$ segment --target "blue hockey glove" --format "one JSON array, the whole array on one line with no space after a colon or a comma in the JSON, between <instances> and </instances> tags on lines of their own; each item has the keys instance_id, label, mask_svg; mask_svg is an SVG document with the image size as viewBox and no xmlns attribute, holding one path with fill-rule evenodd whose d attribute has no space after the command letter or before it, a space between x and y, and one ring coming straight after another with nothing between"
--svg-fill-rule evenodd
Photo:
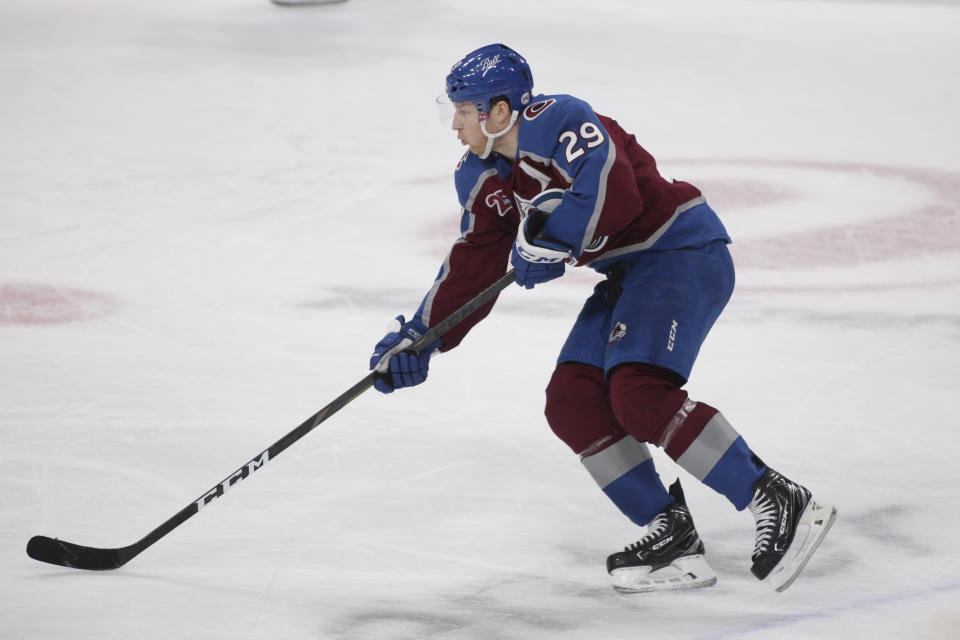
<instances>
[{"instance_id":1,"label":"blue hockey glove","mask_svg":"<svg viewBox=\"0 0 960 640\"><path fill-rule=\"evenodd\" d=\"M511 263L515 270L515 281L520 285L530 290L536 285L562 276L565 271L565 260L573 255L571 249L564 245L539 237L531 238L529 229L530 221L536 218L530 216L521 223L511 256Z\"/></svg>"},{"instance_id":2,"label":"blue hockey glove","mask_svg":"<svg viewBox=\"0 0 960 640\"><path fill-rule=\"evenodd\" d=\"M515 282L528 289L532 289L535 285L543 283L563 275L565 271L565 262L537 262L525 260L515 244L512 251L511 262L515 270Z\"/></svg>"},{"instance_id":3,"label":"blue hockey glove","mask_svg":"<svg viewBox=\"0 0 960 640\"><path fill-rule=\"evenodd\" d=\"M441 344L440 340L435 341L422 350L419 354L404 351L427 332L427 327L415 320L405 321L404 316L400 315L395 320L384 337L376 346L368 367L380 373L374 381L375 388L382 393L390 393L399 388L414 386L424 382L428 373L430 356Z\"/></svg>"}]
</instances>

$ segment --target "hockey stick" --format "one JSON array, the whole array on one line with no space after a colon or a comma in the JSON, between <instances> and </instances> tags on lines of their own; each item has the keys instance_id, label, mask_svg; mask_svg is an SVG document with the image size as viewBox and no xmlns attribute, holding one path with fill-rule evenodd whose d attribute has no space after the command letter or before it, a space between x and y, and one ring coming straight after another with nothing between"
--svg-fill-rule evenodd
<instances>
[{"instance_id":1,"label":"hockey stick","mask_svg":"<svg viewBox=\"0 0 960 640\"><path fill-rule=\"evenodd\" d=\"M304 422L181 510L140 540L128 546L116 548L102 548L90 547L40 535L32 537L27 543L27 554L35 560L65 567L89 570L112 570L122 566L176 528L235 485L257 470L371 387L378 373L372 372ZM464 319L492 300L515 280L512 269L499 279L436 325L410 346L409 350L419 352L427 345L440 338Z\"/></svg>"}]
</instances>

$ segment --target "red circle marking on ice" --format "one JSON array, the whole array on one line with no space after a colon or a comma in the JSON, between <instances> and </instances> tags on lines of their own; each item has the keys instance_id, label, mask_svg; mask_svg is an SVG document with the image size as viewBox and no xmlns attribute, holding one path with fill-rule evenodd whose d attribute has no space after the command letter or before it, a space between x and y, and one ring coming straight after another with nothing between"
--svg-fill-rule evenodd
<instances>
[{"instance_id":1,"label":"red circle marking on ice","mask_svg":"<svg viewBox=\"0 0 960 640\"><path fill-rule=\"evenodd\" d=\"M52 324L86 320L101 316L112 310L113 304L106 296L93 292L74 288L24 283L0 284L0 324Z\"/></svg>"},{"instance_id":2,"label":"red circle marking on ice","mask_svg":"<svg viewBox=\"0 0 960 640\"><path fill-rule=\"evenodd\" d=\"M957 202L960 198L960 174L953 172L860 163L821 162L776 160L693 159L682 161L692 164L714 164L728 167L738 165L748 170L751 166L827 171L839 175L869 175L900 180L926 187L934 196L932 201L904 208L899 215L852 223L843 223L843 211L836 212L838 223L822 229L790 232L762 239L734 240L737 262L742 266L767 269L790 269L816 267L842 267L917 258L923 256L957 252L960 248L960 218L957 214ZM721 184L723 194L733 191ZM770 185L771 193L776 193L778 187ZM750 201L749 191L741 197Z\"/></svg>"}]
</instances>

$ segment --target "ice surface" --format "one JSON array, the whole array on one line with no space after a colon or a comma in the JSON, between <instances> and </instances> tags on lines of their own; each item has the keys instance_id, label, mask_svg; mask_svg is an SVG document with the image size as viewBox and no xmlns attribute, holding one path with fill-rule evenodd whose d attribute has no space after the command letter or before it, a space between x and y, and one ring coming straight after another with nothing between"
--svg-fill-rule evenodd
<instances>
[{"instance_id":1,"label":"ice surface","mask_svg":"<svg viewBox=\"0 0 960 640\"><path fill-rule=\"evenodd\" d=\"M960 380L960 124L960 10L955 3L554 1L549 3L354 0L322 8L280 8L265 1L6 0L0 14L0 638L503 639L960 637L960 560L956 389ZM23 553L30 535L44 534L99 547L133 543L365 375L367 356L389 318L415 309L459 227L451 174L462 148L436 118L434 102L448 67L465 52L495 40L509 43L530 59L539 91L578 94L634 132L669 174L701 185L734 236L739 289L703 350L689 387L692 396L719 407L767 462L840 506L838 522L799 580L784 594L769 592L749 575L753 522L656 452L664 480L680 475L719 583L690 593L618 595L608 587L603 558L640 534L607 501L542 418L542 392L563 338L596 276L581 270L530 292L512 288L461 348L434 361L429 384L388 397L368 392L269 465L117 572L89 573L39 564Z\"/></svg>"}]
</instances>

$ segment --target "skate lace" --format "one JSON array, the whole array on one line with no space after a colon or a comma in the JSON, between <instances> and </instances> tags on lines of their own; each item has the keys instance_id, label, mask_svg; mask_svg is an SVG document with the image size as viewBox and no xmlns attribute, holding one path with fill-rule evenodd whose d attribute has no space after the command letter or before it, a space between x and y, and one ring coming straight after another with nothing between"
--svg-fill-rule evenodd
<instances>
[{"instance_id":1,"label":"skate lace","mask_svg":"<svg viewBox=\"0 0 960 640\"><path fill-rule=\"evenodd\" d=\"M667 516L662 513L657 515L653 521L649 524L647 533L638 541L625 548L625 551L636 551L653 540L661 536L663 532L667 529L669 522Z\"/></svg>"},{"instance_id":2,"label":"skate lace","mask_svg":"<svg viewBox=\"0 0 960 640\"><path fill-rule=\"evenodd\" d=\"M774 537L774 532L778 521L777 516L777 505L768 495L756 495L749 505L749 509L755 518L757 525L757 534L753 556L756 556L762 552L766 551L771 545Z\"/></svg>"}]
</instances>

